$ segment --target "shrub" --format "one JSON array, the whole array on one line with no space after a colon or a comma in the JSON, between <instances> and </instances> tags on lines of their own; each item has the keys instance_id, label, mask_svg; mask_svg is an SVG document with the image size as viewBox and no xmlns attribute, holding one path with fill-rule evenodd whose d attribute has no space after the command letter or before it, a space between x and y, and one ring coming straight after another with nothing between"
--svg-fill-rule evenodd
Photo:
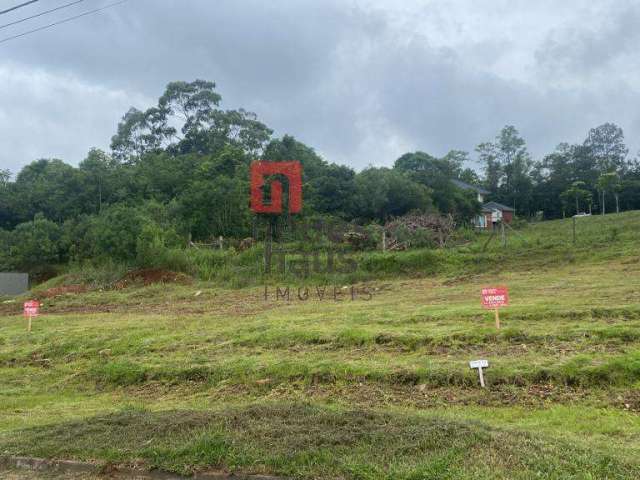
<instances>
[{"instance_id":1,"label":"shrub","mask_svg":"<svg viewBox=\"0 0 640 480\"><path fill-rule=\"evenodd\" d=\"M37 274L42 272L51 265L59 264L66 259L67 248L63 241L62 228L54 222L45 219L42 215L36 215L33 221L19 224L9 236L9 252L10 258L7 267L23 270ZM7 236L5 235L5 241L7 241Z\"/></svg>"}]
</instances>

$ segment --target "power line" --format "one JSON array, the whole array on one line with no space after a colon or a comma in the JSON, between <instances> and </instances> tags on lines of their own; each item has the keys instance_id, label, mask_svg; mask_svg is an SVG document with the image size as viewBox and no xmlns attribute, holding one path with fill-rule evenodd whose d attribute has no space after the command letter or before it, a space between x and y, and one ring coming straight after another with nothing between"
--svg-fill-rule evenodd
<instances>
[{"instance_id":1,"label":"power line","mask_svg":"<svg viewBox=\"0 0 640 480\"><path fill-rule=\"evenodd\" d=\"M15 21L2 25L0 25L0 29L3 29L35 18L72 6L84 1L86 0L78 0L71 2L49 10L47 10L37 14L23 18L19 20Z\"/></svg>"},{"instance_id":2,"label":"power line","mask_svg":"<svg viewBox=\"0 0 640 480\"><path fill-rule=\"evenodd\" d=\"M5 14L18 9L29 5L35 3L40 0L32 0L25 2L16 6L0 11L0 15Z\"/></svg>"},{"instance_id":3,"label":"power line","mask_svg":"<svg viewBox=\"0 0 640 480\"><path fill-rule=\"evenodd\" d=\"M15 35L1 39L0 44L44 30L59 25L70 22L79 18L93 14L124 3L129 0L120 0L120 1L105 5L105 6L70 17L38 28Z\"/></svg>"}]
</instances>

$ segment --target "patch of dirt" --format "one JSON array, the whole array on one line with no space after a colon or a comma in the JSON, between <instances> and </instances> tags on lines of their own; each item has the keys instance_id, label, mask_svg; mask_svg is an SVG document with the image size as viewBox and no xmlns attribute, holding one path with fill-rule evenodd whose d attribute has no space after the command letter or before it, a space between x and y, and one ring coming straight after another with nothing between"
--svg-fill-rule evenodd
<instances>
[{"instance_id":1,"label":"patch of dirt","mask_svg":"<svg viewBox=\"0 0 640 480\"><path fill-rule=\"evenodd\" d=\"M640 390L635 389L627 391L621 393L616 396L611 398L611 403L624 410L637 413L640 413Z\"/></svg>"},{"instance_id":2,"label":"patch of dirt","mask_svg":"<svg viewBox=\"0 0 640 480\"><path fill-rule=\"evenodd\" d=\"M114 289L124 289L130 287L130 286L141 285L147 286L155 284L165 284L174 283L184 285L189 285L193 283L193 279L185 274L161 269L143 269L141 270L136 270L128 273L114 285Z\"/></svg>"},{"instance_id":3,"label":"patch of dirt","mask_svg":"<svg viewBox=\"0 0 640 480\"><path fill-rule=\"evenodd\" d=\"M63 286L51 288L43 292L36 294L35 296L38 300L58 297L59 296L70 294L79 294L88 292L88 287L84 285L66 285L68 286Z\"/></svg>"}]
</instances>

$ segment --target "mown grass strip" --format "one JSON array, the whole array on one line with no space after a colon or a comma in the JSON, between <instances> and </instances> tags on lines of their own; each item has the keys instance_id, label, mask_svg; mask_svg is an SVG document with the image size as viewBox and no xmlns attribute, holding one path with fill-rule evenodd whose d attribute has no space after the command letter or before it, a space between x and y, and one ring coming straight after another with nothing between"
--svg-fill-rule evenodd
<instances>
[{"instance_id":1,"label":"mown grass strip","mask_svg":"<svg viewBox=\"0 0 640 480\"><path fill-rule=\"evenodd\" d=\"M448 420L427 415L388 413L370 410L320 406L307 403L273 402L209 411L180 410L155 412L129 408L113 414L18 431L0 438L0 449L14 455L27 454L51 458L96 459L120 463L134 462L142 458L149 467L186 474L214 467L254 473L273 473L297 478L400 479L446 478L465 479L566 479L570 478L617 479L636 478L640 473L640 466L558 441L517 431L492 428L481 422Z\"/></svg>"}]
</instances>

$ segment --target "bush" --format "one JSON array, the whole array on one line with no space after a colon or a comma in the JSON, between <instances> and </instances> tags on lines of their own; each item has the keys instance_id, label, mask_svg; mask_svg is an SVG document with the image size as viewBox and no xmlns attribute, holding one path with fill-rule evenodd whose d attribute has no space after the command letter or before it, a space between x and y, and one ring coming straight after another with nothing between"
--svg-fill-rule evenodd
<instances>
[{"instance_id":1,"label":"bush","mask_svg":"<svg viewBox=\"0 0 640 480\"><path fill-rule=\"evenodd\" d=\"M10 232L0 229L0 270L11 270L10 261L11 260L10 253L10 244L11 236Z\"/></svg>"},{"instance_id":2,"label":"bush","mask_svg":"<svg viewBox=\"0 0 640 480\"><path fill-rule=\"evenodd\" d=\"M110 260L115 262L144 267L161 267L168 250L183 245L183 240L169 220L165 207L154 202L140 207L133 207L119 204L109 207L98 215L81 217L79 220L65 223L65 234L71 246L72 257L77 261L96 260L100 263Z\"/></svg>"},{"instance_id":3,"label":"bush","mask_svg":"<svg viewBox=\"0 0 640 480\"><path fill-rule=\"evenodd\" d=\"M63 241L63 235L62 228L55 223L45 219L42 215L36 215L33 221L19 224L8 237L10 260L5 260L8 268L23 270L30 273L39 274L49 269L51 265L56 265L66 260L67 245ZM7 234L3 240L7 241Z\"/></svg>"}]
</instances>

